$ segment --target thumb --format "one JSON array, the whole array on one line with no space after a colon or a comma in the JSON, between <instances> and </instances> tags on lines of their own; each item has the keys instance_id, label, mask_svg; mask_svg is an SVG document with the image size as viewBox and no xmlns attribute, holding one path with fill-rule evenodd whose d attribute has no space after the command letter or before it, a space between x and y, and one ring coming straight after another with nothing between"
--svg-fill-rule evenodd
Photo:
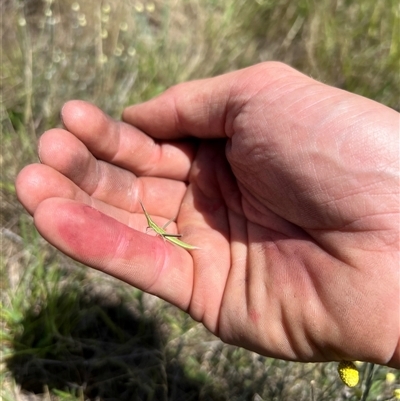
<instances>
[{"instance_id":1,"label":"thumb","mask_svg":"<svg viewBox=\"0 0 400 401\"><path fill-rule=\"evenodd\" d=\"M182 83L172 87L157 97L144 103L127 107L122 114L122 119L126 122L131 124L153 137L161 139L175 139L190 136L201 138L223 138L232 136L234 128L234 120L249 100L259 92L261 88L271 87L271 96L273 97L275 83L283 87L288 78L290 82L303 85L314 81L285 64L274 62L267 62L216 77Z\"/></svg>"}]
</instances>

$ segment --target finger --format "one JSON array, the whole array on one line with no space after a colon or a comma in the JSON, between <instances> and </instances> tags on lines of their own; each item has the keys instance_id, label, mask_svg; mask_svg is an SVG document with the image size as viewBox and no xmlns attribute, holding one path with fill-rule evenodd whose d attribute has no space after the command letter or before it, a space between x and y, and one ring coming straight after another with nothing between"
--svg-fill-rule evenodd
<instances>
[{"instance_id":1,"label":"finger","mask_svg":"<svg viewBox=\"0 0 400 401\"><path fill-rule=\"evenodd\" d=\"M26 167L18 174L16 181L16 187L18 199L24 206L31 215L35 215L36 210L41 203L47 199L51 198L58 197L79 202L95 208L125 224L134 224L131 220L131 214L121 209L115 207L93 198L77 186L70 180L52 168L44 165L34 164ZM145 227L145 223L143 219L143 231Z\"/></svg>"},{"instance_id":2,"label":"finger","mask_svg":"<svg viewBox=\"0 0 400 401\"><path fill-rule=\"evenodd\" d=\"M94 209L81 203L59 198L52 198L44 201L37 207L34 216L35 225L43 237L67 255L84 264L93 267L143 290L156 295L179 307L184 310L188 308L191 298L193 278L193 263L191 255L186 251L167 243L159 238L150 236L130 228Z\"/></svg>"},{"instance_id":3,"label":"finger","mask_svg":"<svg viewBox=\"0 0 400 401\"><path fill-rule=\"evenodd\" d=\"M341 121L336 130L322 130L324 135L319 140L323 149L327 148L326 137L331 137L333 141L340 133L344 126L359 123L360 117L358 107L361 103L365 113L370 113L384 124L392 128L394 124L398 124L398 118L393 117L395 112L387 107L385 112L373 101L323 84L282 63L276 62L266 62L216 77L207 79L182 83L171 88L159 96L147 102L126 108L123 113L123 120L133 125L154 138L170 139L191 136L202 138L232 138L233 134L239 134L235 141L241 141L245 137L247 143L253 143L255 138L265 141L269 141L268 145L273 147L271 151L282 153L295 141L303 142L310 134L320 131L322 124L333 128L337 122ZM385 114L385 118L379 117L382 110Z\"/></svg>"},{"instance_id":4,"label":"finger","mask_svg":"<svg viewBox=\"0 0 400 401\"><path fill-rule=\"evenodd\" d=\"M238 129L235 119L240 114L247 103L264 88L271 86L271 98L277 96L272 84L287 76L302 77L307 81L313 81L293 69L281 63L272 63L265 63L212 78L182 83L171 88L159 96L147 102L129 107L125 109L122 116L123 120L135 126L155 138L169 139L174 138L181 138L190 135L200 138L220 138L231 137L234 131ZM266 99L266 107L271 100Z\"/></svg>"},{"instance_id":5,"label":"finger","mask_svg":"<svg viewBox=\"0 0 400 401\"><path fill-rule=\"evenodd\" d=\"M165 217L157 220L157 224L164 224L169 219L176 216L184 193L170 184L171 180L157 179L150 177L144 177L140 179L138 194L135 200L115 199L112 190L108 195L105 191L104 199L94 197L83 190L67 177L56 170L46 165L34 164L26 167L18 174L16 181L16 189L18 198L30 214L34 214L38 206L46 199L57 197L78 201L91 206L127 225L132 226L144 232L147 224L138 201L140 197L149 207L149 213ZM139 212L142 217L141 224L137 227L137 221L132 219L132 212ZM168 231L172 233L176 230L175 224L171 224ZM132 192L136 192L133 187ZM164 201L169 198L169 202ZM157 192L154 187L158 188Z\"/></svg>"},{"instance_id":6,"label":"finger","mask_svg":"<svg viewBox=\"0 0 400 401\"><path fill-rule=\"evenodd\" d=\"M109 162L129 170L138 175L149 175L182 180L186 180L194 154L195 148L193 143L184 142L180 143L165 143L159 144L136 128L132 126L112 119L95 106L82 101L70 101L63 106L62 113L63 121L67 129L81 141L96 158Z\"/></svg>"},{"instance_id":7,"label":"finger","mask_svg":"<svg viewBox=\"0 0 400 401\"><path fill-rule=\"evenodd\" d=\"M127 211L138 211L138 199L145 201L151 213L153 213L153 209L157 209L157 214L171 218L177 214L179 205L186 190L185 182L175 180L151 177L138 177L130 171L95 158L83 143L72 134L67 131L59 129L52 129L41 136L39 144L39 155L42 163L53 168L73 182L85 192L94 198ZM62 193L58 191L58 195L52 194L52 196L58 196L62 197ZM43 186L48 187L44 181Z\"/></svg>"},{"instance_id":8,"label":"finger","mask_svg":"<svg viewBox=\"0 0 400 401\"><path fill-rule=\"evenodd\" d=\"M154 99L141 104L128 107L123 111L122 118L125 122L133 125L154 138L165 139L184 138L191 135L201 138L221 138L226 137L224 121L228 99L229 87L232 83L225 75L225 79L218 78L187 82L173 87ZM157 113L157 119L150 117Z\"/></svg>"}]
</instances>

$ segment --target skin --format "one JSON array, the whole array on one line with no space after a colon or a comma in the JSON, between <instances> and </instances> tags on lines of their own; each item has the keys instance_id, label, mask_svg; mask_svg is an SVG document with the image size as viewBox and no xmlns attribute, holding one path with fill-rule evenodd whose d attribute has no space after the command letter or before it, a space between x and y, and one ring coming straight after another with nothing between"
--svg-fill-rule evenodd
<instances>
[{"instance_id":1,"label":"skin","mask_svg":"<svg viewBox=\"0 0 400 401\"><path fill-rule=\"evenodd\" d=\"M62 251L75 259L164 299L186 311L224 341L273 357L301 361L363 360L400 368L399 319L399 113L373 101L320 83L281 63L265 63L214 78L178 84L153 100L124 109L122 122L113 120L93 105L80 101L67 102L62 111L65 129L53 129L44 133L39 144L40 164L29 165L21 171L16 181L18 198L31 214L41 235ZM172 217L177 216L176 222L168 226L168 232L181 234L184 241L202 248L190 252L146 233L147 223L138 200L143 202L154 221L161 226Z\"/></svg>"}]
</instances>

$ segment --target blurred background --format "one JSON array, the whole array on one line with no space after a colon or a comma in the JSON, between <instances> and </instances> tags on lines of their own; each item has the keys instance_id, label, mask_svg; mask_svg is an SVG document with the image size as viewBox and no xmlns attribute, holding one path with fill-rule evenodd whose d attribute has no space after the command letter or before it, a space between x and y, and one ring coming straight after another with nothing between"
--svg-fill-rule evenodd
<instances>
[{"instance_id":1,"label":"blurred background","mask_svg":"<svg viewBox=\"0 0 400 401\"><path fill-rule=\"evenodd\" d=\"M219 0L162 0L150 1L122 0L1 0L1 18L1 191L0 195L1 249L0 271L1 337L0 396L2 400L105 400L109 401L154 400L394 400L400 372L388 368L359 363L360 384L350 389L338 379L337 364L302 364L275 360L224 344L183 313L154 297L145 294L105 275L82 266L59 253L41 238L16 198L14 180L19 170L26 164L38 161L36 154L37 138L47 129L62 125L58 114L64 102L70 99L82 99L92 102L117 119L126 105L147 100L180 81L212 76L268 60L280 60L323 82L373 99L399 111L400 67L399 37L400 13L397 0Z\"/></svg>"}]
</instances>

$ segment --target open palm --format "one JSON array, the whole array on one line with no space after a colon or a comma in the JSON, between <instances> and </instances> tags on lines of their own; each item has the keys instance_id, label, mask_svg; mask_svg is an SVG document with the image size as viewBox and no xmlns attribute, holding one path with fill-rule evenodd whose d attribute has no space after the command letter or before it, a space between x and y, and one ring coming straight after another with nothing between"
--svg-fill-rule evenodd
<instances>
[{"instance_id":1,"label":"open palm","mask_svg":"<svg viewBox=\"0 0 400 401\"><path fill-rule=\"evenodd\" d=\"M125 123L112 120L92 105L79 101L67 102L62 113L66 130L56 129L46 132L40 140L39 153L42 163L26 167L16 180L19 199L34 217L37 228L46 239L67 254L82 262L159 296L185 310L225 341L251 349L268 356L305 361L357 359L399 367L399 298L398 113L372 101L319 83L282 64L267 63L211 79L178 85L149 102L127 108L123 116ZM188 252L146 232L147 225L139 200L159 226L176 216L167 231L182 234L182 240L201 248Z\"/></svg>"}]
</instances>

